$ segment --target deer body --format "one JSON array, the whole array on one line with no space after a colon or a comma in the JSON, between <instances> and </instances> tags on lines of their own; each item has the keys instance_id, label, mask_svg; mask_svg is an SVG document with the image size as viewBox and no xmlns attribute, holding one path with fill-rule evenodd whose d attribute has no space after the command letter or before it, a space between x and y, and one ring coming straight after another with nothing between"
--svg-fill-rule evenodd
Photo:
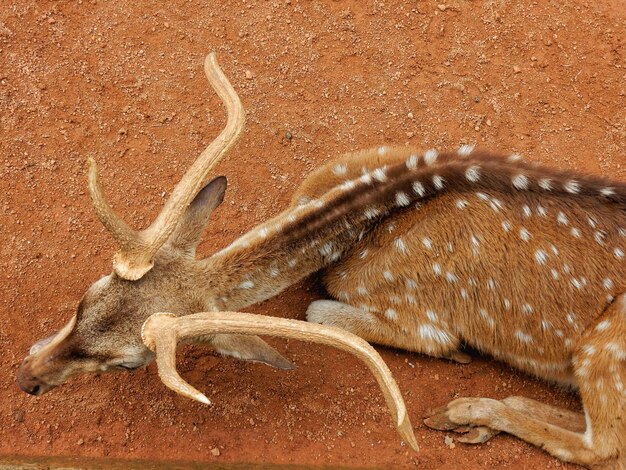
<instances>
[{"instance_id":1,"label":"deer body","mask_svg":"<svg viewBox=\"0 0 626 470\"><path fill-rule=\"evenodd\" d=\"M76 373L137 368L156 358L162 382L182 394L208 404L207 398L180 378L175 369L175 345L181 341L208 343L221 353L289 369L292 364L254 334L275 334L342 347L361 358L376 376L402 436L414 450L418 448L399 392L387 367L364 340L463 362L470 361L459 349L466 343L525 372L579 389L586 414L581 415L515 396L501 401L477 398L455 400L426 420L427 426L449 430L472 427L466 442L483 442L503 430L541 447L559 458L586 465L625 468L626 426L623 421L626 375L626 295L626 184L544 168L511 158L496 157L463 146L456 154L385 148L352 154L323 166L303 182L286 210L204 260L196 260L195 251L210 214L223 200L226 178L217 178L201 188L211 168L236 141L243 125L243 111L236 95L211 55L205 63L207 75L229 109L227 129L200 156L175 189L155 223L137 233L122 221L106 202L98 181L94 162L90 163L89 186L98 216L122 248L114 257L113 273L92 285L81 301L76 315L58 334L36 344L18 371L18 383L27 393L40 394L60 384ZM331 299L313 302L306 311L310 324L237 313L239 309L273 296L313 272L320 272Z\"/></svg>"}]
</instances>

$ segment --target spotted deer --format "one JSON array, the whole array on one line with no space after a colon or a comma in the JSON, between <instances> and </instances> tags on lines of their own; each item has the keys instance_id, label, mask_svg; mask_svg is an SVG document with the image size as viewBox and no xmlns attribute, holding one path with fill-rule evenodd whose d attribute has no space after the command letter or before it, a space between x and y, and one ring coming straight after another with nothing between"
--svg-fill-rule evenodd
<instances>
[{"instance_id":1,"label":"spotted deer","mask_svg":"<svg viewBox=\"0 0 626 470\"><path fill-rule=\"evenodd\" d=\"M510 433L564 460L589 466L624 468L626 425L622 420L626 353L626 299L624 292L626 224L626 184L542 167L513 156L491 155L466 146L450 153L386 147L350 154L317 169L301 184L287 209L208 258L197 261L195 251L208 217L223 199L227 181L221 176L202 187L212 168L235 142L243 125L243 111L236 94L210 54L205 64L207 77L228 108L229 119L224 131L200 156L178 184L153 225L135 233L108 205L98 182L95 163L90 162L89 188L99 218L121 246L113 261L113 273L94 283L83 297L76 314L59 333L34 345L18 371L18 383L27 393L42 394L77 373L137 368L155 359L161 379L171 389L207 404L207 398L177 375L174 355L178 342L205 342L221 353L289 369L292 364L254 335L265 334L293 337L345 348L363 359L377 378L402 436L413 449L417 447L403 401L387 368L366 341L465 363L471 359L461 350L465 344L532 375L578 389L583 403L584 415L520 397L502 399L461 398L437 410L424 422L432 428L467 432L460 440L472 443L484 442L500 431ZM306 313L308 323L236 312L247 306L273 296L313 272L319 272L331 299L312 302Z\"/></svg>"}]
</instances>

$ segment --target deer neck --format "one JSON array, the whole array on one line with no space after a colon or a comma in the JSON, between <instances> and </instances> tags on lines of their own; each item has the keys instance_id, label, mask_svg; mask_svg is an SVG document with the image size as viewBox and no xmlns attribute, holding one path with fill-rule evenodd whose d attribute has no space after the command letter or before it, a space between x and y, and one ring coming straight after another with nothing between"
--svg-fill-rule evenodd
<instances>
[{"instance_id":1,"label":"deer neck","mask_svg":"<svg viewBox=\"0 0 626 470\"><path fill-rule=\"evenodd\" d=\"M298 207L290 209L270 221L255 228L218 253L200 262L200 274L208 284L206 294L219 310L236 310L272 297L303 278L336 262L371 227L371 223L356 220L343 210L326 212L320 201L317 207Z\"/></svg>"}]
</instances>

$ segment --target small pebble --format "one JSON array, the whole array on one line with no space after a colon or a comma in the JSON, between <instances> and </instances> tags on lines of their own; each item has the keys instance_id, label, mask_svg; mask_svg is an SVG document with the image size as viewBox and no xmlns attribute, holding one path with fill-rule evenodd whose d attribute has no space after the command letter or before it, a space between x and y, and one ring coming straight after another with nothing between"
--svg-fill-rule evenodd
<instances>
[{"instance_id":1,"label":"small pebble","mask_svg":"<svg viewBox=\"0 0 626 470\"><path fill-rule=\"evenodd\" d=\"M445 11L447 8L448 7L444 4L438 4L437 7L440 11Z\"/></svg>"},{"instance_id":2,"label":"small pebble","mask_svg":"<svg viewBox=\"0 0 626 470\"><path fill-rule=\"evenodd\" d=\"M220 456L221 452L220 452L219 448L215 447L216 448L211 449L211 454L214 456Z\"/></svg>"},{"instance_id":3,"label":"small pebble","mask_svg":"<svg viewBox=\"0 0 626 470\"><path fill-rule=\"evenodd\" d=\"M518 66L514 66L513 69L514 73L516 73L516 74L521 72L521 68Z\"/></svg>"},{"instance_id":4,"label":"small pebble","mask_svg":"<svg viewBox=\"0 0 626 470\"><path fill-rule=\"evenodd\" d=\"M253 74L250 70L246 70L245 73L245 78L249 80L253 79L254 78Z\"/></svg>"},{"instance_id":5,"label":"small pebble","mask_svg":"<svg viewBox=\"0 0 626 470\"><path fill-rule=\"evenodd\" d=\"M455 448L454 439L446 435L444 438L444 442L447 447L451 449L453 449Z\"/></svg>"}]
</instances>

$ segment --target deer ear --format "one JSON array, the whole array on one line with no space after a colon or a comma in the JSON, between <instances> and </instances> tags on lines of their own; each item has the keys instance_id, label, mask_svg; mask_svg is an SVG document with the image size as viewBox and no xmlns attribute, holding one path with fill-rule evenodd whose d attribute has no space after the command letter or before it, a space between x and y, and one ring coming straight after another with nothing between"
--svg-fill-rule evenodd
<instances>
[{"instance_id":1,"label":"deer ear","mask_svg":"<svg viewBox=\"0 0 626 470\"><path fill-rule=\"evenodd\" d=\"M230 334L217 334L211 342L211 346L218 352L224 355L228 355L243 360L263 363L279 369L288 370L294 369L295 365L285 358L277 351L257 336Z\"/></svg>"},{"instance_id":2,"label":"deer ear","mask_svg":"<svg viewBox=\"0 0 626 470\"><path fill-rule=\"evenodd\" d=\"M219 206L223 200L227 185L227 179L223 176L219 176L212 180L200 191L189 205L171 236L168 242L170 246L188 252L193 255L208 221L208 220L215 208Z\"/></svg>"}]
</instances>

